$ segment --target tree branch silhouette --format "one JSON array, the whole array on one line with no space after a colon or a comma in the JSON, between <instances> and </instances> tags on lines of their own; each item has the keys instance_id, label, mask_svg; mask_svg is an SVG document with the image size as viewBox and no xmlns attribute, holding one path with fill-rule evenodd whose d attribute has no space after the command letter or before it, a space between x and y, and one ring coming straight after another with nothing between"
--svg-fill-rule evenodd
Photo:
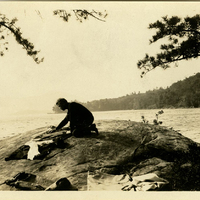
<instances>
[{"instance_id":1,"label":"tree branch silhouette","mask_svg":"<svg viewBox=\"0 0 200 200\"><path fill-rule=\"evenodd\" d=\"M9 32L12 33L15 38L15 39L19 45L20 44L26 51L28 53L26 54L32 57L37 64L38 64L41 62L43 62L44 58L39 59L38 56L37 56L40 51L35 50L34 47L33 43L32 43L27 39L22 36L22 33L20 28L16 26L17 18L10 20L5 16L6 15L0 14L0 31L1 35L0 40L5 40L6 38L4 32L5 34L5 30L11 31ZM5 42L0 45L1 50L0 51L0 55L2 56L4 55L4 51L9 49L7 48L8 42ZM4 47L6 48L3 48Z\"/></svg>"},{"instance_id":2,"label":"tree branch silhouette","mask_svg":"<svg viewBox=\"0 0 200 200\"><path fill-rule=\"evenodd\" d=\"M103 12L99 12L94 10L90 11L83 9L84 10L80 9L74 9L70 12L65 11L67 10L56 10L54 11L54 15L57 15L65 21L67 22L69 21L69 17L71 17L73 13L78 21L82 23L83 21L84 20L85 20L89 19L89 16L94 18L100 21L105 22L105 18L106 18L108 14L107 14L106 10Z\"/></svg>"},{"instance_id":3,"label":"tree branch silhouette","mask_svg":"<svg viewBox=\"0 0 200 200\"><path fill-rule=\"evenodd\" d=\"M192 17L179 18L178 16L173 16L169 18L168 16L163 17L160 21L158 20L154 23L149 24L149 29L156 29L157 31L150 41L150 44L154 43L161 39L168 38L168 43L163 44L159 47L161 51L154 56L149 56L147 53L144 58L138 61L137 65L139 69L143 70L141 77L153 69L160 67L166 69L170 67L170 64L174 63L177 65L178 62L182 60L187 60L199 57L200 55L200 16L198 14Z\"/></svg>"}]
</instances>

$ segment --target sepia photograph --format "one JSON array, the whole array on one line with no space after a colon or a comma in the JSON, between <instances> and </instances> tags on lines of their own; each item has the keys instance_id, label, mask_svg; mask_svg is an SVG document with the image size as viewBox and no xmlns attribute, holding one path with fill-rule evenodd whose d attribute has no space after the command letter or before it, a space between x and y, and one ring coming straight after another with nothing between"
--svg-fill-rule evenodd
<instances>
[{"instance_id":1,"label":"sepia photograph","mask_svg":"<svg viewBox=\"0 0 200 200\"><path fill-rule=\"evenodd\" d=\"M5 199L78 199L153 199L157 198L168 199L173 197L179 199L200 198L200 182L200 43L200 2L195 1L52 1L0 1L0 147L0 190Z\"/></svg>"}]
</instances>

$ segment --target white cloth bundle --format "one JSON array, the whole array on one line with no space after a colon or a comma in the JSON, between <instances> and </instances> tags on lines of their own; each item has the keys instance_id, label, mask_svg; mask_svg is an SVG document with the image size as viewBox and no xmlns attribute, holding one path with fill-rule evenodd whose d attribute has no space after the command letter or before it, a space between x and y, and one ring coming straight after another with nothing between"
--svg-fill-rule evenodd
<instances>
[{"instance_id":1,"label":"white cloth bundle","mask_svg":"<svg viewBox=\"0 0 200 200\"><path fill-rule=\"evenodd\" d=\"M52 141L54 140L50 140L37 142L33 140L28 141L25 145L31 146L30 147L30 148L28 152L27 159L32 160L34 159L34 157L40 154L38 147L38 145L47 144L54 142Z\"/></svg>"},{"instance_id":2,"label":"white cloth bundle","mask_svg":"<svg viewBox=\"0 0 200 200\"><path fill-rule=\"evenodd\" d=\"M35 156L39 155L40 153L38 149L38 144L34 141L32 140L28 142L25 144L30 146L30 148L28 152L27 159L32 160L33 160Z\"/></svg>"},{"instance_id":3,"label":"white cloth bundle","mask_svg":"<svg viewBox=\"0 0 200 200\"><path fill-rule=\"evenodd\" d=\"M90 173L88 171L87 185L88 183L88 191L98 191L102 190L113 191L119 190L128 191L143 191L154 190L161 187L163 185L168 183L165 179L159 178L156 174L152 173L147 174L139 176L131 177L128 175L112 175L103 173L99 173L92 175L88 174Z\"/></svg>"}]
</instances>

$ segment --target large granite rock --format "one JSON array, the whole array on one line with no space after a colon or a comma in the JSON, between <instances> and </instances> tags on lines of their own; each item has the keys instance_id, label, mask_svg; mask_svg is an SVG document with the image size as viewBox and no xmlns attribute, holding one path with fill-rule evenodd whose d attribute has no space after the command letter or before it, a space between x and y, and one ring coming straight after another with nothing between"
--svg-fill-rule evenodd
<instances>
[{"instance_id":1,"label":"large granite rock","mask_svg":"<svg viewBox=\"0 0 200 200\"><path fill-rule=\"evenodd\" d=\"M87 176L88 172L99 172L116 175L124 174L128 174L132 176L137 176L150 173L154 173L160 177L165 179L169 182L168 186L163 188L163 190L200 190L200 185L199 180L200 174L199 155L200 151L197 143L175 131L164 127L129 121L113 120L95 121L100 135L93 133L87 136L79 138L72 136L65 130L50 134L46 133L48 127L41 128L11 137L0 141L0 169L1 167L0 178L1 181L0 190L21 190L6 184L6 180L9 180L17 174L23 172L29 173L35 176L33 188L38 189L47 188L57 181L63 178L67 178L73 186L79 190L87 190ZM39 151L41 154L37 156L32 160L27 160L27 154L29 149L26 144L31 140L34 140L38 142L52 140L52 142L39 145Z\"/></svg>"}]
</instances>

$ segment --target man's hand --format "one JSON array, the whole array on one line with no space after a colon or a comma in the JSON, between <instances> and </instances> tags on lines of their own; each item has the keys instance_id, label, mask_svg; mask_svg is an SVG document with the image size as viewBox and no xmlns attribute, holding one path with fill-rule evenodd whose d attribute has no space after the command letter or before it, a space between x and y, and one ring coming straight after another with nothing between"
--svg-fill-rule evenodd
<instances>
[{"instance_id":1,"label":"man's hand","mask_svg":"<svg viewBox=\"0 0 200 200\"><path fill-rule=\"evenodd\" d=\"M55 126L51 126L49 130L48 129L47 133L52 133L57 131Z\"/></svg>"}]
</instances>

